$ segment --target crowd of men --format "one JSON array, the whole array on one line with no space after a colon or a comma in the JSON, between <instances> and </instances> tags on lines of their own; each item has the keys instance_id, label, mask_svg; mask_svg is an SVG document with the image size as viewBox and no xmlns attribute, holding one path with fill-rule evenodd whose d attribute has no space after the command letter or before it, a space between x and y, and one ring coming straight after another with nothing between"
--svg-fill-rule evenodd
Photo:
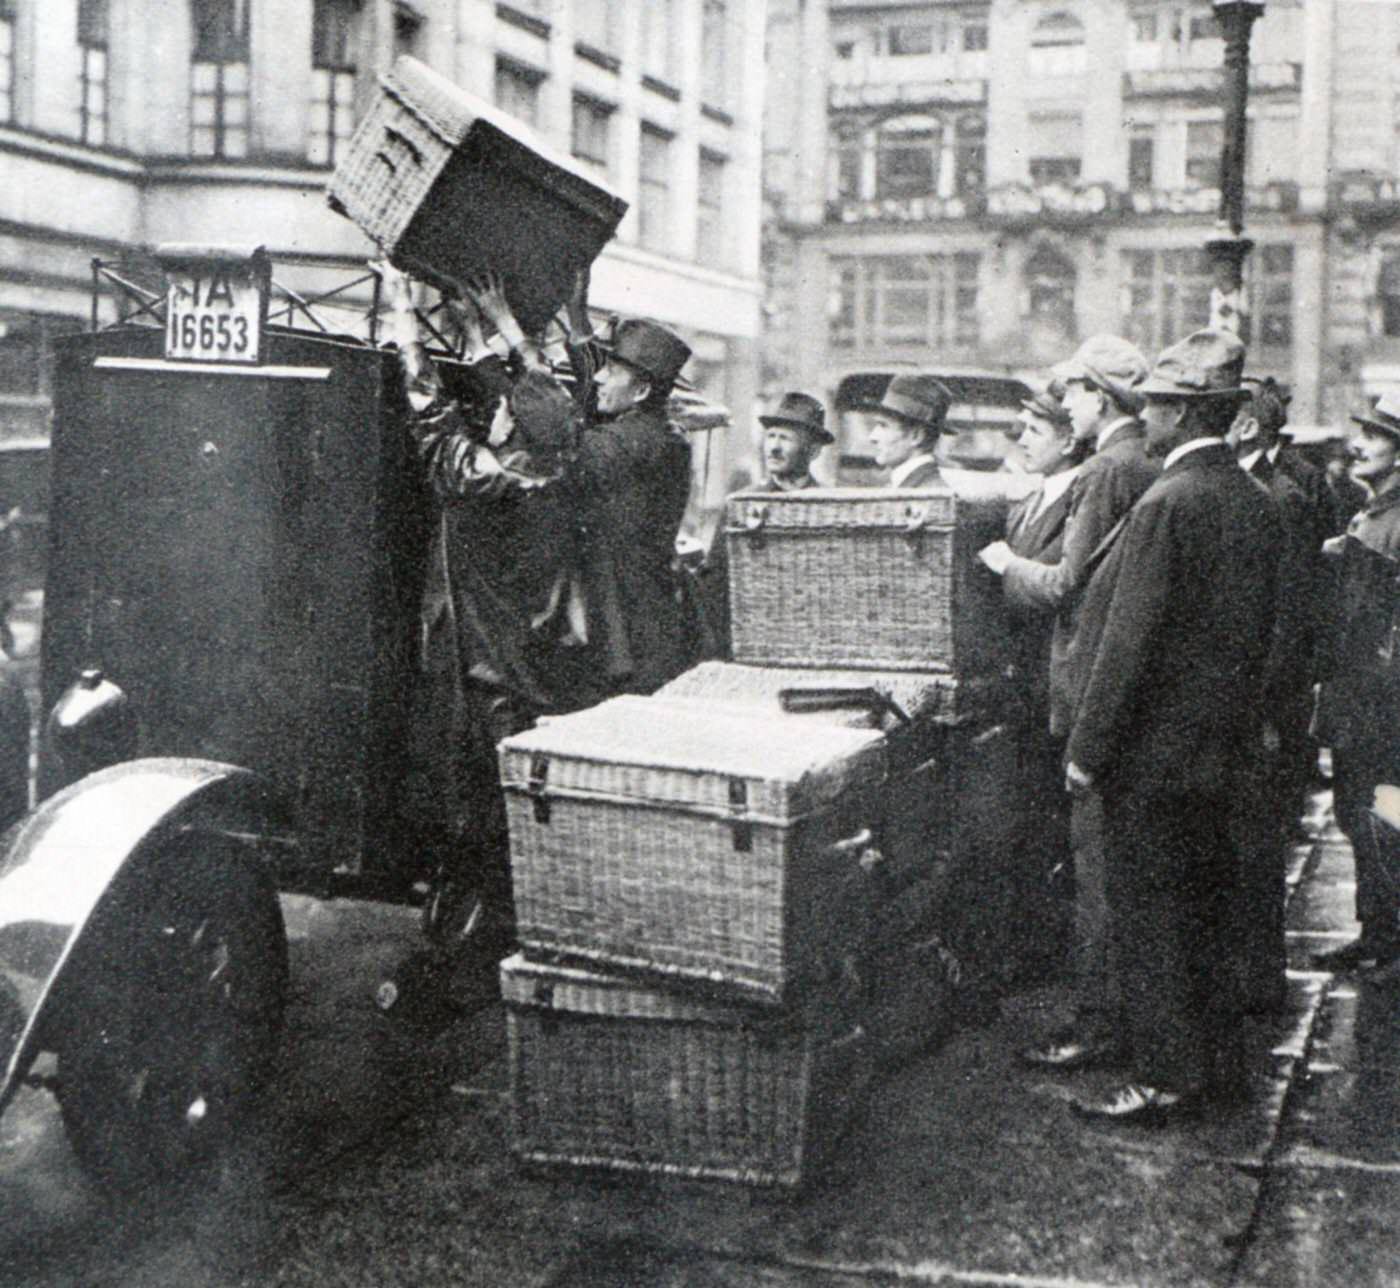
<instances>
[{"instance_id":1,"label":"crowd of men","mask_svg":"<svg viewBox=\"0 0 1400 1288\"><path fill-rule=\"evenodd\" d=\"M1108 1097L1075 1102L1087 1117L1154 1124L1241 1089L1240 1019L1284 1006L1284 858L1321 745L1331 747L1338 820L1356 850L1359 939L1318 957L1334 970L1374 966L1400 959L1400 889L1372 803L1376 787L1400 782L1400 662L1394 659L1396 572L1400 558L1400 400L1385 399L1358 421L1352 474L1366 490L1356 495L1283 447L1288 397L1275 383L1244 378L1245 348L1228 332L1205 329L1148 360L1126 339L1090 338L1020 410L1022 466L1041 481L1010 509L1005 538L980 552L1007 599L1019 692L1007 710L1017 733L1023 902L1012 910L1034 934L1049 924L1031 904L1057 870L1073 871L1072 951L1076 1001L1073 1025L1021 1054L1037 1069L1118 1066L1125 1079ZM690 483L689 448L667 410L690 350L663 325L624 318L604 345L589 334L584 281L569 306L570 388L516 323L497 282L462 284L457 307L471 359L467 386L449 391L411 343L404 344L420 456L443 505L428 626L447 624L470 747L463 800L500 904L509 907L509 879L493 746L545 714L575 710L622 691L650 693L696 660L672 564ZM902 373L864 411L875 461L894 488L938 486L952 395L932 376ZM760 419L768 488L785 491L816 486L811 464L832 440L821 399L791 391ZM490 354L481 319L505 341L510 358Z\"/></svg>"}]
</instances>

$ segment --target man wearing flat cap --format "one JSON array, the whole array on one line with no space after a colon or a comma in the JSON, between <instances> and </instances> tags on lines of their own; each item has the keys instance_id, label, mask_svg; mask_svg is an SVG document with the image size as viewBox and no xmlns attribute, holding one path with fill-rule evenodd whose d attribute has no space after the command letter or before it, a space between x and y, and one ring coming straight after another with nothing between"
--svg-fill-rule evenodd
<instances>
[{"instance_id":1,"label":"man wearing flat cap","mask_svg":"<svg viewBox=\"0 0 1400 1288\"><path fill-rule=\"evenodd\" d=\"M1105 334L1090 337L1056 372L1076 441L1092 452L1073 482L1064 535L1057 558L1029 558L997 542L982 552L983 561L1003 578L1007 600L1022 611L1053 617L1049 674L1049 728L1058 744L1066 738L1078 698L1074 657L1092 644L1082 644L1079 602L1095 565L1101 561L1131 507L1157 477L1157 465L1146 456L1139 387L1147 375L1147 362L1138 349L1125 339ZM1099 1061L1112 1046L1111 1027L1118 1005L1108 948L1101 802L1088 791L1073 801L1071 824L1075 888L1074 952L1076 984L1075 1017L1070 1029L1021 1054L1031 1066L1069 1069Z\"/></svg>"},{"instance_id":2,"label":"man wearing flat cap","mask_svg":"<svg viewBox=\"0 0 1400 1288\"><path fill-rule=\"evenodd\" d=\"M938 438L947 431L946 420L952 400L951 392L933 376L911 373L894 375L880 399L859 404L857 409L868 414L867 433L873 449L877 466L889 472L888 485L895 488L920 488L938 485L943 480L936 456Z\"/></svg>"},{"instance_id":3,"label":"man wearing flat cap","mask_svg":"<svg viewBox=\"0 0 1400 1288\"><path fill-rule=\"evenodd\" d=\"M1236 859L1230 831L1230 801L1237 757L1264 739L1263 687L1277 600L1275 551L1282 537L1275 506L1266 492L1240 469L1224 437L1242 400L1243 345L1230 334L1207 328L1163 352L1142 388L1148 451L1164 462L1161 475L1133 507L1121 537L1094 575L1083 602L1085 615L1103 610L1102 627L1067 746L1067 785L1074 791L1097 788L1104 805L1108 898L1121 1002L1119 1045L1129 1079L1103 1098L1078 1101L1075 1110L1090 1118L1148 1125L1185 1114L1236 1079L1238 1008L1230 920L1236 908Z\"/></svg>"},{"instance_id":4,"label":"man wearing flat cap","mask_svg":"<svg viewBox=\"0 0 1400 1288\"><path fill-rule=\"evenodd\" d=\"M763 430L763 454L769 488L779 491L799 490L818 486L810 471L811 462L835 439L826 427L825 406L816 398L801 391L785 393L775 411L758 417Z\"/></svg>"},{"instance_id":5,"label":"man wearing flat cap","mask_svg":"<svg viewBox=\"0 0 1400 1288\"><path fill-rule=\"evenodd\" d=\"M1318 740L1332 749L1335 815L1352 845L1355 865L1355 910L1362 929L1359 939L1313 957L1317 965L1339 970L1385 965L1400 957L1400 868L1381 846L1369 816L1377 786L1400 783L1400 657L1396 657L1400 626L1400 395L1382 395L1370 412L1353 418L1358 427L1350 443L1353 477L1370 491L1370 500L1351 522L1345 534L1328 541L1323 549L1341 579L1341 611L1327 649L1328 675L1320 689L1317 718Z\"/></svg>"},{"instance_id":6,"label":"man wearing flat cap","mask_svg":"<svg viewBox=\"0 0 1400 1288\"><path fill-rule=\"evenodd\" d=\"M631 317L618 322L609 345L600 344L605 360L596 374L596 419L581 437L574 469L582 491L584 587L589 610L590 651L598 668L599 697L618 692L650 693L683 670L689 657L688 635L673 569L675 542L688 500L690 481L690 444L668 423L667 404L691 349L661 323Z\"/></svg>"}]
</instances>

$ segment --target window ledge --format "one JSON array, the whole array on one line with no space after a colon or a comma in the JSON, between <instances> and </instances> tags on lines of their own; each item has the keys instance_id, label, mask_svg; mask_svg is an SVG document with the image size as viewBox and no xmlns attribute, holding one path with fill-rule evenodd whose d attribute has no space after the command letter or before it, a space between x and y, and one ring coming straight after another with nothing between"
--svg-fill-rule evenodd
<instances>
[{"instance_id":1,"label":"window ledge","mask_svg":"<svg viewBox=\"0 0 1400 1288\"><path fill-rule=\"evenodd\" d=\"M577 56L606 70L615 74L619 72L621 67L621 61L618 56L600 49L586 42L578 41L575 45L575 52Z\"/></svg>"},{"instance_id":2,"label":"window ledge","mask_svg":"<svg viewBox=\"0 0 1400 1288\"><path fill-rule=\"evenodd\" d=\"M552 29L549 21L522 11L506 3L496 3L495 12L498 19L511 25L531 33L543 39L548 39Z\"/></svg>"},{"instance_id":3,"label":"window ledge","mask_svg":"<svg viewBox=\"0 0 1400 1288\"><path fill-rule=\"evenodd\" d=\"M702 104L700 110L702 115L723 125L731 127L734 123L734 118L730 113L720 108L707 104Z\"/></svg>"},{"instance_id":4,"label":"window ledge","mask_svg":"<svg viewBox=\"0 0 1400 1288\"><path fill-rule=\"evenodd\" d=\"M645 74L642 77L642 84L644 88L674 102L680 101L681 97L680 90L664 80Z\"/></svg>"}]
</instances>

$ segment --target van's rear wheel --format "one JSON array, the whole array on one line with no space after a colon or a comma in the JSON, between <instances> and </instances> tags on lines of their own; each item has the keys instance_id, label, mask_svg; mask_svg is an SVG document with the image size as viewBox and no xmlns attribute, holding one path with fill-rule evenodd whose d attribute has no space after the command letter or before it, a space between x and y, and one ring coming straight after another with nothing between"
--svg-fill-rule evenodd
<instances>
[{"instance_id":1,"label":"van's rear wheel","mask_svg":"<svg viewBox=\"0 0 1400 1288\"><path fill-rule=\"evenodd\" d=\"M284 1014L288 973L285 934L275 890L228 838L193 831L173 838L100 913L102 919L70 979L57 1046L57 1093L62 1117L80 1165L100 1182L123 1191L197 1181L209 1174L241 1131L276 1063Z\"/></svg>"}]
</instances>

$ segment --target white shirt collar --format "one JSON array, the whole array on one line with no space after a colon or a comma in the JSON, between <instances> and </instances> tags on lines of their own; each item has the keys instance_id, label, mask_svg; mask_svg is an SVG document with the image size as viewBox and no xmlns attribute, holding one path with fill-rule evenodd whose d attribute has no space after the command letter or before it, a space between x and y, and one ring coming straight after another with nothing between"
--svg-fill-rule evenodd
<instances>
[{"instance_id":1,"label":"white shirt collar","mask_svg":"<svg viewBox=\"0 0 1400 1288\"><path fill-rule=\"evenodd\" d=\"M1256 450L1245 455L1239 458L1238 462L1241 468L1247 473L1251 472L1260 459L1265 453L1261 450Z\"/></svg>"},{"instance_id":2,"label":"white shirt collar","mask_svg":"<svg viewBox=\"0 0 1400 1288\"><path fill-rule=\"evenodd\" d=\"M890 486L896 488L903 486L905 480L924 464L936 464L935 457L928 453L916 453L891 470L890 479Z\"/></svg>"},{"instance_id":3,"label":"white shirt collar","mask_svg":"<svg viewBox=\"0 0 1400 1288\"><path fill-rule=\"evenodd\" d=\"M1135 423L1135 417L1128 415L1117 418L1099 432L1096 438L1095 451L1102 451L1114 434L1123 426Z\"/></svg>"},{"instance_id":4,"label":"white shirt collar","mask_svg":"<svg viewBox=\"0 0 1400 1288\"><path fill-rule=\"evenodd\" d=\"M1163 463L1163 470L1169 469L1175 461L1193 451L1222 444L1224 440L1218 436L1196 438L1180 445L1168 453Z\"/></svg>"}]
</instances>

